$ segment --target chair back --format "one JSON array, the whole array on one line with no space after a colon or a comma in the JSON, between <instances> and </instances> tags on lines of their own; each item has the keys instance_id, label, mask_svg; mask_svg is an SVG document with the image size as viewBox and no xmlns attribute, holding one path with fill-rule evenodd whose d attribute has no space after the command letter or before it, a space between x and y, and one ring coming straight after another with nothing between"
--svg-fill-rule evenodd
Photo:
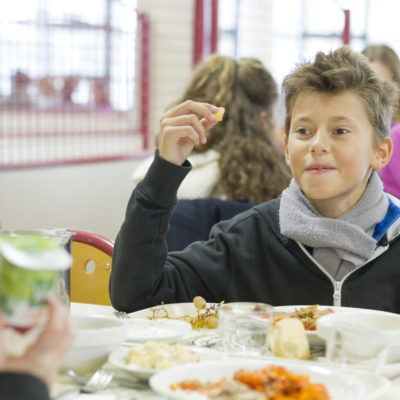
<instances>
[{"instance_id":1,"label":"chair back","mask_svg":"<svg viewBox=\"0 0 400 400\"><path fill-rule=\"evenodd\" d=\"M70 229L68 230L76 234L72 239L71 250L73 262L70 273L70 298L72 302L106 305L111 305L109 294L109 280L111 271L112 257L114 242L107 238L98 234L86 231Z\"/></svg>"}]
</instances>

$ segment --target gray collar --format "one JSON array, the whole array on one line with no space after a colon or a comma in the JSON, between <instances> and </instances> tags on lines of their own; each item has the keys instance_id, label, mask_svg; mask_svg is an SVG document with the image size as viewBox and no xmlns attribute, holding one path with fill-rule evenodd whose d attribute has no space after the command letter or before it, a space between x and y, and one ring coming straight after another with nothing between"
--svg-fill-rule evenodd
<instances>
[{"instance_id":1,"label":"gray collar","mask_svg":"<svg viewBox=\"0 0 400 400\"><path fill-rule=\"evenodd\" d=\"M339 279L352 269L364 263L373 255L376 247L376 240L372 237L376 224L385 217L389 204L386 196L383 191L383 185L377 173L373 172L368 182L366 189L357 204L345 214L336 219L323 217L309 202L293 178L289 186L282 194L279 212L279 220L281 233L291 239L298 241L304 245L313 249L313 256L334 278Z\"/></svg>"}]
</instances>

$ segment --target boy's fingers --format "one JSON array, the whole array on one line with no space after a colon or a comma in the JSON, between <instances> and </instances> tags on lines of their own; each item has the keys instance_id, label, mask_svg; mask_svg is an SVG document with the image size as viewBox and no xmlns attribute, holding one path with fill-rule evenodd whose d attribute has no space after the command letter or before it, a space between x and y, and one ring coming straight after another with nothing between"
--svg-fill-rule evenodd
<instances>
[{"instance_id":1,"label":"boy's fingers","mask_svg":"<svg viewBox=\"0 0 400 400\"><path fill-rule=\"evenodd\" d=\"M168 131L176 131L176 129L169 129L172 127L184 127L186 126L194 129L194 133L197 133L201 142L203 141L206 135L204 127L196 115L192 114L190 115L183 115L173 118L166 118L162 120L161 124L161 128L165 133Z\"/></svg>"},{"instance_id":2,"label":"boy's fingers","mask_svg":"<svg viewBox=\"0 0 400 400\"><path fill-rule=\"evenodd\" d=\"M196 145L200 143L200 137L199 135L192 127L188 126L178 126L176 127L166 127L164 130L164 135L167 136L171 133L172 134L173 133L174 134L174 138L178 141L183 138L186 138L192 141L194 145Z\"/></svg>"},{"instance_id":3,"label":"boy's fingers","mask_svg":"<svg viewBox=\"0 0 400 400\"><path fill-rule=\"evenodd\" d=\"M210 129L216 125L220 122L216 120L214 121L210 121L206 119L203 118L200 122L206 131Z\"/></svg>"},{"instance_id":4,"label":"boy's fingers","mask_svg":"<svg viewBox=\"0 0 400 400\"><path fill-rule=\"evenodd\" d=\"M211 104L207 103L196 102L191 100L188 100L173 108L164 115L167 117L173 117L178 115L187 114L191 114L191 113L199 115L204 118L210 121L216 120L216 116L213 114L218 111L218 107Z\"/></svg>"}]
</instances>

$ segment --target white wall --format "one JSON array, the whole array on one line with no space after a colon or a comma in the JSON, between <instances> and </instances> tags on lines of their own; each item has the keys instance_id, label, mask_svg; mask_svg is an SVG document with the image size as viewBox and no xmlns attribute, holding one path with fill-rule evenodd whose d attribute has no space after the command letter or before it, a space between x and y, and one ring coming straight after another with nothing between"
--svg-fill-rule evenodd
<instances>
[{"instance_id":1,"label":"white wall","mask_svg":"<svg viewBox=\"0 0 400 400\"><path fill-rule=\"evenodd\" d=\"M185 87L189 80L192 73L193 20L194 16L194 0L138 0L137 7L138 11L145 13L150 17L150 115L149 120L150 136L154 136L159 130L159 120L161 115L172 102L177 100L182 94ZM149 144L153 144L152 138Z\"/></svg>"},{"instance_id":2,"label":"white wall","mask_svg":"<svg viewBox=\"0 0 400 400\"><path fill-rule=\"evenodd\" d=\"M86 230L101 234L109 238L114 239L122 223L127 203L132 190L131 176L134 169L140 160L128 160L122 161L40 168L24 170L0 171L0 222L2 229L62 228L72 228Z\"/></svg>"}]
</instances>

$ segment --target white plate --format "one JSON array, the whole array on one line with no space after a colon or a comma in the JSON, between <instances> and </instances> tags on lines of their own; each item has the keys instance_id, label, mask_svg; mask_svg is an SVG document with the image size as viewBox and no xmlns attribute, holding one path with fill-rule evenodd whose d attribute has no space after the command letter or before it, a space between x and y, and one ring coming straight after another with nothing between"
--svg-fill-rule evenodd
<instances>
[{"instance_id":1,"label":"white plate","mask_svg":"<svg viewBox=\"0 0 400 400\"><path fill-rule=\"evenodd\" d=\"M329 393L331 400L371 400L382 394L390 385L386 379L372 374L345 371L316 363L295 361L281 361L275 360L271 361L255 360L232 360L230 361L220 361L208 362L183 366L179 366L163 371L159 372L151 377L149 382L152 389L158 393L173 399L190 400L204 400L209 398L205 395L181 390L172 390L170 385L187 379L197 379L205 381L216 381L225 376L230 379L235 372L241 369L259 369L271 364L276 365L281 365L296 373L307 374L312 382L325 384Z\"/></svg>"},{"instance_id":2,"label":"white plate","mask_svg":"<svg viewBox=\"0 0 400 400\"><path fill-rule=\"evenodd\" d=\"M192 317L197 315L197 313L193 303L189 302L184 303L176 303L166 304L162 306L167 310L169 316L173 318L180 317L187 315ZM133 319L141 318L140 319L153 317L152 309L157 309L157 313L156 316L161 316L166 315L160 311L160 306L156 306L148 308L128 314ZM310 345L315 346L321 346L325 344L324 340L317 336L316 332L312 331L306 331L306 334L309 341ZM307 305L291 305L289 306L278 306L274 307L274 311L287 312L292 312L299 308L308 307ZM332 308L336 312L348 310L354 310L351 308L342 307L324 306L319 306L320 309L328 308ZM215 330L205 330L211 333Z\"/></svg>"},{"instance_id":3,"label":"white plate","mask_svg":"<svg viewBox=\"0 0 400 400\"><path fill-rule=\"evenodd\" d=\"M174 342L192 330L191 325L187 322L180 320L160 319L154 320L134 318L136 319L130 319L128 325L127 340L134 342L144 342L152 340L157 341Z\"/></svg>"},{"instance_id":4,"label":"white plate","mask_svg":"<svg viewBox=\"0 0 400 400\"><path fill-rule=\"evenodd\" d=\"M161 306L167 310L169 316L174 318L179 317L186 315L193 317L197 315L196 308L192 302L185 303L175 303L160 305L133 312L128 315L133 318L149 318L153 316L153 312L150 310L155 309L160 310ZM165 314L158 310L156 316L164 316Z\"/></svg>"},{"instance_id":5,"label":"white plate","mask_svg":"<svg viewBox=\"0 0 400 400\"><path fill-rule=\"evenodd\" d=\"M140 346L138 345L133 345L129 347L121 347L110 353L108 360L112 364L117 367L142 379L147 379L159 370L153 369L144 368L131 364L132 365L127 364L126 360L129 353L134 346ZM227 359L227 356L223 353L219 351L206 348L202 348L193 346L181 346L185 349L193 351L199 361L197 362L202 362L216 360L220 360Z\"/></svg>"}]
</instances>

